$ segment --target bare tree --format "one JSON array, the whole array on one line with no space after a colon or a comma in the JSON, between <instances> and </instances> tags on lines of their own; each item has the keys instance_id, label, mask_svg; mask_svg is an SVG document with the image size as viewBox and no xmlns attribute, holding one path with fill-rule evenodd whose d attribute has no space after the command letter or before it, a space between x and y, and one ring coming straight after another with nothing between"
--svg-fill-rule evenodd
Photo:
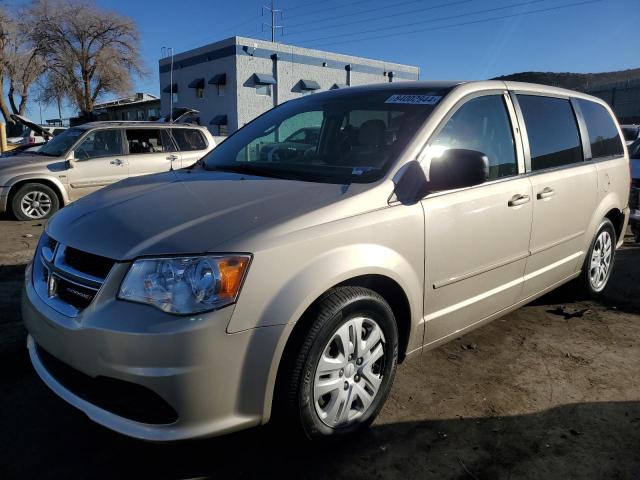
<instances>
[{"instance_id":1,"label":"bare tree","mask_svg":"<svg viewBox=\"0 0 640 480\"><path fill-rule=\"evenodd\" d=\"M81 0L34 0L29 10L34 22L30 36L46 60L47 68L58 86L62 85L69 98L83 114L90 114L97 99L108 92L122 94L130 91L132 74L144 75L143 64L139 54L139 34L136 26L130 18L99 8L92 3Z\"/></svg>"},{"instance_id":2,"label":"bare tree","mask_svg":"<svg viewBox=\"0 0 640 480\"><path fill-rule=\"evenodd\" d=\"M12 23L12 20L1 5L0 7L0 110L6 123L14 123L10 116L10 112L3 97L4 85L6 70L7 58L6 54L9 38L9 30Z\"/></svg>"},{"instance_id":3,"label":"bare tree","mask_svg":"<svg viewBox=\"0 0 640 480\"><path fill-rule=\"evenodd\" d=\"M0 8L0 76L3 88L8 81L8 98L10 111L0 91L0 109L7 122L14 123L8 114L13 113L23 115L26 110L32 84L43 74L45 66L44 59L34 43L30 39L28 33L31 27L30 21L23 14L23 10L13 17Z\"/></svg>"}]
</instances>

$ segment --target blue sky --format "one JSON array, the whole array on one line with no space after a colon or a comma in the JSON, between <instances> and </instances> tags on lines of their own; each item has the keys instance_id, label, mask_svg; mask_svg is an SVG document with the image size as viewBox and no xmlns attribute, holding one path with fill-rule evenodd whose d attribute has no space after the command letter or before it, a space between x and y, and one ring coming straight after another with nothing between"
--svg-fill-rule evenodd
<instances>
[{"instance_id":1,"label":"blue sky","mask_svg":"<svg viewBox=\"0 0 640 480\"><path fill-rule=\"evenodd\" d=\"M419 66L422 79L482 79L526 70L547 71L596 72L640 67L640 49L637 44L640 24L640 0L396 0L276 0L276 7L283 9L283 18L277 22L285 26L284 34L278 33L277 40L286 43ZM135 90L159 95L157 64L162 46L172 46L177 53L234 35L267 39L270 33L262 30L261 24L271 19L260 16L261 6L271 0L199 0L177 2L173 0L97 0L98 5L132 17L140 27L142 54L150 74L145 78L135 80ZM39 109L32 104L29 114L39 120ZM50 109L42 117L58 116ZM7 0L9 6L26 2ZM65 114L74 112L66 108Z\"/></svg>"}]
</instances>

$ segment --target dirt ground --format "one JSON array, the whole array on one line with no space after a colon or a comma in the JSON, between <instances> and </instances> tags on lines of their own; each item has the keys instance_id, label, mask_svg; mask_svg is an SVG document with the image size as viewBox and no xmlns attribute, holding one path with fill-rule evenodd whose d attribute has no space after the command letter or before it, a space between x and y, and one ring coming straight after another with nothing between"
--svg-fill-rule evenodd
<instances>
[{"instance_id":1,"label":"dirt ground","mask_svg":"<svg viewBox=\"0 0 640 480\"><path fill-rule=\"evenodd\" d=\"M29 362L25 346L26 333L20 321L19 300L23 272L43 227L38 222L15 222L0 218L0 478L201 478L359 478L514 479L640 479L640 247L628 242L618 253L610 290L601 303L574 299L566 288L559 290L491 324L435 350L412 357L400 366L390 399L369 433L347 443L325 447L292 442L268 427L215 439L164 445L139 442L111 432L95 424L54 395L38 379Z\"/></svg>"}]
</instances>

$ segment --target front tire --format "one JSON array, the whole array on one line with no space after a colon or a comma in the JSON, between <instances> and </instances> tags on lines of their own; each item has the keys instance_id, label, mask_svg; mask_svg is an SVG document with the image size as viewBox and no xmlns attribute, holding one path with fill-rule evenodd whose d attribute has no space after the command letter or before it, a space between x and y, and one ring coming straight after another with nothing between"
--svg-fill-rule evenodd
<instances>
[{"instance_id":1,"label":"front tire","mask_svg":"<svg viewBox=\"0 0 640 480\"><path fill-rule=\"evenodd\" d=\"M42 220L48 218L59 209L59 200L55 191L46 185L38 183L28 183L20 187L13 197L11 202L12 212L16 219L23 221L38 220Z\"/></svg>"},{"instance_id":2,"label":"front tire","mask_svg":"<svg viewBox=\"0 0 640 480\"><path fill-rule=\"evenodd\" d=\"M310 439L339 438L359 432L367 428L379 413L390 391L397 365L398 351L398 334L393 312L385 300L375 292L362 287L337 287L323 298L314 313L314 319L294 359L292 371L289 377L285 409L289 414L289 420Z\"/></svg>"}]
</instances>

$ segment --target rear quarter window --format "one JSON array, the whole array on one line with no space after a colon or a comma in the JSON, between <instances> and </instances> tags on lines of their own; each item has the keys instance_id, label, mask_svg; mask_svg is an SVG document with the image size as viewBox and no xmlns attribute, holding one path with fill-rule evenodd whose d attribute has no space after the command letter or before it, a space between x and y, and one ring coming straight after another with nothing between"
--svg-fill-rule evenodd
<instances>
[{"instance_id":1,"label":"rear quarter window","mask_svg":"<svg viewBox=\"0 0 640 480\"><path fill-rule=\"evenodd\" d=\"M181 128L175 128L170 131L177 145L179 151L188 151L203 150L207 148L207 143L202 132L195 129Z\"/></svg>"},{"instance_id":2,"label":"rear quarter window","mask_svg":"<svg viewBox=\"0 0 640 480\"><path fill-rule=\"evenodd\" d=\"M599 158L623 155L623 145L615 123L608 111L600 104L586 100L578 99L578 103L587 127L591 151L592 158Z\"/></svg>"},{"instance_id":3,"label":"rear quarter window","mask_svg":"<svg viewBox=\"0 0 640 480\"><path fill-rule=\"evenodd\" d=\"M569 100L560 98L531 95L516 95L523 115L528 137L531 157L531 171L540 170L578 163L584 160L576 118L573 109Z\"/></svg>"}]
</instances>

